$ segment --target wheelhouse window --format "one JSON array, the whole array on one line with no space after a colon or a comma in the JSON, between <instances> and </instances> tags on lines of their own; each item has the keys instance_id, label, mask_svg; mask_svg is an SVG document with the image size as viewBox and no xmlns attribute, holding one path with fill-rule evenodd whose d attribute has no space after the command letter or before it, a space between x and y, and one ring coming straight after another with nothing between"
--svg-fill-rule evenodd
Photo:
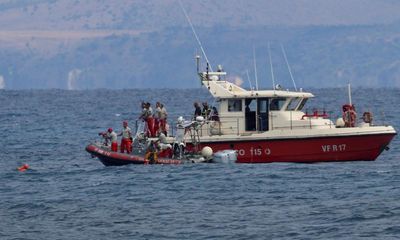
<instances>
[{"instance_id":1,"label":"wheelhouse window","mask_svg":"<svg viewBox=\"0 0 400 240\"><path fill-rule=\"evenodd\" d=\"M302 98L292 98L286 109L288 111L292 111L296 110L299 105L300 101L301 103Z\"/></svg>"},{"instance_id":2,"label":"wheelhouse window","mask_svg":"<svg viewBox=\"0 0 400 240\"><path fill-rule=\"evenodd\" d=\"M286 98L273 98L275 99L271 99L270 104L270 110L276 110L274 111L278 110L282 109L282 108L284 105L286 101Z\"/></svg>"},{"instance_id":3,"label":"wheelhouse window","mask_svg":"<svg viewBox=\"0 0 400 240\"><path fill-rule=\"evenodd\" d=\"M228 102L228 112L241 112L242 110L242 100L240 99L229 99Z\"/></svg>"},{"instance_id":4,"label":"wheelhouse window","mask_svg":"<svg viewBox=\"0 0 400 240\"><path fill-rule=\"evenodd\" d=\"M308 99L309 98L306 98L302 99L301 103L299 105L298 109L296 110L301 111L302 110Z\"/></svg>"}]
</instances>

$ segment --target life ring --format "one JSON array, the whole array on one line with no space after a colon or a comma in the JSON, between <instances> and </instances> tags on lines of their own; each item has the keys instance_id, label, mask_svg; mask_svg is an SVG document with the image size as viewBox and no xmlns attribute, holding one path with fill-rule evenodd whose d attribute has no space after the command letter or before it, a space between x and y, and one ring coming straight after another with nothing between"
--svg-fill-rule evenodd
<instances>
[{"instance_id":1,"label":"life ring","mask_svg":"<svg viewBox=\"0 0 400 240\"><path fill-rule=\"evenodd\" d=\"M343 119L345 123L345 127L355 127L356 117L356 112L352 109L350 109L346 111L343 114Z\"/></svg>"},{"instance_id":2,"label":"life ring","mask_svg":"<svg viewBox=\"0 0 400 240\"><path fill-rule=\"evenodd\" d=\"M344 122L345 122L345 127L355 127L356 123L356 119L357 113L356 115L355 107L354 105L346 104L342 106L343 113L342 117Z\"/></svg>"}]
</instances>

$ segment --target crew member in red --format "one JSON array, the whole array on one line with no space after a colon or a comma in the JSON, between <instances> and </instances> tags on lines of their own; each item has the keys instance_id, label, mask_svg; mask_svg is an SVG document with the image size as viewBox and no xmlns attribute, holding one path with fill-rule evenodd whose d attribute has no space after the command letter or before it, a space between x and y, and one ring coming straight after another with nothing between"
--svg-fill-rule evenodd
<instances>
[{"instance_id":1,"label":"crew member in red","mask_svg":"<svg viewBox=\"0 0 400 240\"><path fill-rule=\"evenodd\" d=\"M139 118L140 119L144 120L145 121L148 115L147 106L145 102L142 102L141 104L142 112Z\"/></svg>"},{"instance_id":2,"label":"crew member in red","mask_svg":"<svg viewBox=\"0 0 400 240\"><path fill-rule=\"evenodd\" d=\"M156 102L156 104L153 117L155 122L155 131L158 133L160 130L160 116L161 108L161 104L160 102Z\"/></svg>"},{"instance_id":3,"label":"crew member in red","mask_svg":"<svg viewBox=\"0 0 400 240\"><path fill-rule=\"evenodd\" d=\"M154 117L156 120L157 130L158 134L162 133L165 135L167 135L167 131L166 127L167 117L168 114L166 109L162 103L158 102L156 104L156 108L155 112Z\"/></svg>"},{"instance_id":4,"label":"crew member in red","mask_svg":"<svg viewBox=\"0 0 400 240\"><path fill-rule=\"evenodd\" d=\"M107 147L109 141L110 143L111 141L111 151L117 152L118 150L117 134L114 132L112 128L110 128L104 133L99 133L99 135L102 135L105 140L105 144Z\"/></svg>"},{"instance_id":5,"label":"crew member in red","mask_svg":"<svg viewBox=\"0 0 400 240\"><path fill-rule=\"evenodd\" d=\"M143 120L146 123L145 132L146 133L148 137L155 137L156 134L155 129L155 121L153 117L153 111L149 102L145 103L141 103L143 108L141 116L139 118Z\"/></svg>"},{"instance_id":6,"label":"crew member in red","mask_svg":"<svg viewBox=\"0 0 400 240\"><path fill-rule=\"evenodd\" d=\"M113 128L109 128L107 132L108 132L108 136L111 142L111 151L116 152L118 151L118 145L117 134L111 129Z\"/></svg>"},{"instance_id":7,"label":"crew member in red","mask_svg":"<svg viewBox=\"0 0 400 240\"><path fill-rule=\"evenodd\" d=\"M168 113L166 109L162 103L160 104L161 108L160 117L160 122L161 132L166 136L168 135L167 122Z\"/></svg>"},{"instance_id":8,"label":"crew member in red","mask_svg":"<svg viewBox=\"0 0 400 240\"><path fill-rule=\"evenodd\" d=\"M128 122L124 120L123 125L123 129L121 133L117 135L122 136L120 148L121 153L125 153L125 149L128 154L132 152L132 135L131 130L128 126Z\"/></svg>"}]
</instances>

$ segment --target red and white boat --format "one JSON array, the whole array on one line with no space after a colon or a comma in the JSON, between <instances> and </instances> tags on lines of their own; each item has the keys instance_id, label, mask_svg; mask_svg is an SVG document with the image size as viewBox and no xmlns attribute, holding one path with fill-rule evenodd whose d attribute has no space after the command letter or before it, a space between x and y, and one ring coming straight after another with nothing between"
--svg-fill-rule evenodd
<instances>
[{"instance_id":1,"label":"red and white boat","mask_svg":"<svg viewBox=\"0 0 400 240\"><path fill-rule=\"evenodd\" d=\"M218 104L219 121L205 120L199 129L199 137L196 141L200 143L200 149L205 146L211 147L214 152L229 149L237 150L237 162L242 163L298 162L306 163L317 162L346 161L373 161L386 149L396 133L395 129L391 126L380 126L372 124L371 119L361 123L344 124L343 118L338 119L334 124L325 113L319 113L307 114L302 111L308 99L314 97L312 93L300 91L291 91L278 89L266 90L246 90L235 84L225 80L226 73L221 69L216 72L199 72L200 81L215 99ZM191 142L193 138L187 135L185 139L187 150L191 150Z\"/></svg>"},{"instance_id":2,"label":"red and white boat","mask_svg":"<svg viewBox=\"0 0 400 240\"><path fill-rule=\"evenodd\" d=\"M372 124L371 113L364 113L369 117L362 122L357 124L354 117L347 121L340 118L334 123L325 113L306 114L303 110L307 100L315 96L309 92L281 90L277 88L270 90L247 90L231 82L225 80L226 73L221 69L216 72L199 72L200 81L217 101L218 117L198 117L194 120L184 121L181 116L178 120L176 136L164 137L162 143L169 146L157 163L164 164L176 164L190 162L204 162L204 156L210 162L264 163L277 162L298 162L303 163L345 161L373 161L386 149L393 138L397 133L392 126L380 126ZM134 153L130 154L113 152L100 144L91 144L85 149L94 156L98 158L106 165L145 164L149 161L144 154L150 141L157 141L150 133L154 131L137 131L134 146ZM186 156L201 151L203 155L200 161L190 159ZM350 116L349 111L352 107L351 103L343 106L345 116Z\"/></svg>"},{"instance_id":3,"label":"red and white boat","mask_svg":"<svg viewBox=\"0 0 400 240\"><path fill-rule=\"evenodd\" d=\"M308 92L283 90L277 87L271 90L247 90L231 82L225 80L226 73L221 68L216 72L208 71L208 61L201 43L182 4L180 5L207 61L207 71L199 72L199 56L197 56L197 63L198 75L203 86L207 88L218 104L218 119L206 117L188 121L179 120L175 137L167 137L163 143L171 146L170 158L184 159L186 153L202 151L204 156L218 162L259 163L282 162L300 162L304 163L342 161L373 161L386 149L393 138L397 133L392 126L381 126L372 124L371 113L365 113L366 119L363 123L357 124L353 114L351 100L349 104L343 106L343 113L347 121L341 118L334 123L325 113L306 114L303 110L307 100L315 96ZM85 149L90 153L98 158L106 165L118 165L130 163L142 164L148 161L142 155L115 153L100 145L92 144ZM141 137L135 139L142 146L148 145L149 141L154 141L154 127L149 127L151 134L147 131L136 135ZM149 121L149 126L155 124ZM232 151L237 155L232 157ZM177 163L173 161L165 163Z\"/></svg>"}]
</instances>

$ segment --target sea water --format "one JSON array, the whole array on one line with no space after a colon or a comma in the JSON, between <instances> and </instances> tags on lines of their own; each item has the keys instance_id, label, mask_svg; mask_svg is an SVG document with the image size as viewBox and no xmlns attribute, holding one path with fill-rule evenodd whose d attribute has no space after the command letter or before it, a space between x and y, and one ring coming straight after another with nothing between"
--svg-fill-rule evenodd
<instances>
[{"instance_id":1,"label":"sea water","mask_svg":"<svg viewBox=\"0 0 400 240\"><path fill-rule=\"evenodd\" d=\"M150 89L144 90L89 90L75 91L53 90L0 90L0 239L219 239L400 239L400 160L399 137L394 137L390 151L385 151L375 162L358 162L303 164L287 163L226 165L222 164L166 165L129 165L117 167L106 167L84 150L86 145L98 138L98 133L110 127L121 131L123 120L128 120L132 126L139 115L141 101L152 102L160 101L167 107L170 123L180 116L190 116L193 112L193 101L207 101L211 105L217 104L205 90L193 89ZM358 89L353 92L353 101L360 117L363 111L373 111L376 123L390 124L398 128L400 121L400 91L387 89ZM325 109L334 120L341 115L341 105L348 102L346 89L313 89L317 98L310 101L308 111L312 112L314 108ZM30 169L21 173L15 169L23 164L29 164Z\"/></svg>"}]
</instances>

